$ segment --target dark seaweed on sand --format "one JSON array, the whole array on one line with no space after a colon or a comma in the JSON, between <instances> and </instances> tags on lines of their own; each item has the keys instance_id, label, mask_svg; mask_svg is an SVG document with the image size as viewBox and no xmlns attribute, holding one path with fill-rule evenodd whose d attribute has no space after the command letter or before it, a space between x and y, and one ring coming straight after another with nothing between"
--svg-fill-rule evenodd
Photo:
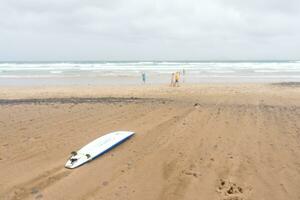
<instances>
[{"instance_id":1,"label":"dark seaweed on sand","mask_svg":"<svg viewBox=\"0 0 300 200\"><path fill-rule=\"evenodd\" d=\"M106 97L86 98L71 97L69 98L45 98L41 99L37 98L27 99L0 99L0 105L9 105L30 104L72 104L93 103L136 103L151 102L155 102L162 103L166 101L162 99L142 98L138 98L134 97L126 98Z\"/></svg>"}]
</instances>

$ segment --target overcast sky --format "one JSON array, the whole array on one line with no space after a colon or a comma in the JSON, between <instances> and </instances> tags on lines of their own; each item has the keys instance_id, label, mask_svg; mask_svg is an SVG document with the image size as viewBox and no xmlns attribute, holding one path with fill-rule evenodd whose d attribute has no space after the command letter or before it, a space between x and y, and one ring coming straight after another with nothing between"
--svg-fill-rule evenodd
<instances>
[{"instance_id":1,"label":"overcast sky","mask_svg":"<svg viewBox=\"0 0 300 200\"><path fill-rule=\"evenodd\" d=\"M300 59L300 0L48 0L0 0L0 60L94 60L242 60L265 59Z\"/></svg>"}]
</instances>

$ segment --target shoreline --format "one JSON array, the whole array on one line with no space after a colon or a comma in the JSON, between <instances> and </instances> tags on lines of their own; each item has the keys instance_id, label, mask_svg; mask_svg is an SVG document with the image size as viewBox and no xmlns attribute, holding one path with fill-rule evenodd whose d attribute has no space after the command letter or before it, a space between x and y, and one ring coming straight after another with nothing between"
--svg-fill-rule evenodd
<instances>
[{"instance_id":1,"label":"shoreline","mask_svg":"<svg viewBox=\"0 0 300 200\"><path fill-rule=\"evenodd\" d=\"M72 78L68 77L52 78L6 78L0 77L0 87L37 87L41 86L46 87L66 87L79 86L98 86L100 85L109 87L126 86L136 86L143 85L140 75L132 77L77 77ZM199 77L195 76L181 76L181 84L187 84L191 85L200 84L268 84L286 82L299 82L300 76L295 76L290 75L281 77L275 77L269 76L265 77L255 76L246 77L240 76L234 77L228 76L229 77L208 76L203 76ZM153 86L167 85L170 83L171 75L158 75L160 76L152 75L147 76L146 84Z\"/></svg>"}]
</instances>

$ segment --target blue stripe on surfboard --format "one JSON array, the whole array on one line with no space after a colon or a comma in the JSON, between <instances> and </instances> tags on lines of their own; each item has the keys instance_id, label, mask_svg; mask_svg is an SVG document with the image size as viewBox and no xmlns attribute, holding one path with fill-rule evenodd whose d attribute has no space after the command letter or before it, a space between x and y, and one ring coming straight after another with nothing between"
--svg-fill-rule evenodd
<instances>
[{"instance_id":1,"label":"blue stripe on surfboard","mask_svg":"<svg viewBox=\"0 0 300 200\"><path fill-rule=\"evenodd\" d=\"M106 153L115 147L121 144L127 140L127 139L131 138L134 134L131 135L127 137L115 144L110 147L104 151L100 153L90 160L81 164L76 167L75 168L79 167L97 158Z\"/></svg>"},{"instance_id":2,"label":"blue stripe on surfboard","mask_svg":"<svg viewBox=\"0 0 300 200\"><path fill-rule=\"evenodd\" d=\"M93 160L104 154L112 149L117 146L121 144L127 140L127 139L131 138L134 134L131 135L127 137L115 144L110 147L104 151L97 155L92 159L90 160Z\"/></svg>"}]
</instances>

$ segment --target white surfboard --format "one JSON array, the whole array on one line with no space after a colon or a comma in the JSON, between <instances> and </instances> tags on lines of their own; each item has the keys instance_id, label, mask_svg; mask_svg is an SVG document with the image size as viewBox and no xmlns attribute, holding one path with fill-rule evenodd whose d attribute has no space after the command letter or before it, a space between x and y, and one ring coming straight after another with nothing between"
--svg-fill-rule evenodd
<instances>
[{"instance_id":1,"label":"white surfboard","mask_svg":"<svg viewBox=\"0 0 300 200\"><path fill-rule=\"evenodd\" d=\"M65 165L66 168L68 168L72 169L80 166L87 162L88 162L99 156L103 154L124 141L134 135L134 132L126 131L116 131L118 132L113 132L100 137L94 140L79 150L70 154L72 154L71 156Z\"/></svg>"}]
</instances>

